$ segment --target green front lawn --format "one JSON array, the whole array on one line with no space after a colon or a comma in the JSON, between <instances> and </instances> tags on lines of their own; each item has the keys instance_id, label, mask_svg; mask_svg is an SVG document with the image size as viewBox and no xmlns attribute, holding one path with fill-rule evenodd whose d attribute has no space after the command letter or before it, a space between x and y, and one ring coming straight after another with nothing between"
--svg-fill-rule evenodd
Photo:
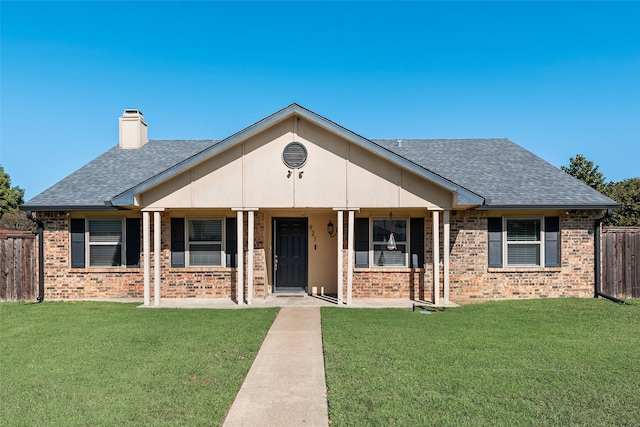
<instances>
[{"instance_id":1,"label":"green front lawn","mask_svg":"<svg viewBox=\"0 0 640 427\"><path fill-rule=\"evenodd\" d=\"M36 425L58 426L91 425L220 425L230 407L277 313L278 309L220 310L138 309L135 304L79 302L45 302L41 304L19 303L0 303L0 423L11 426Z\"/></svg>"},{"instance_id":2,"label":"green front lawn","mask_svg":"<svg viewBox=\"0 0 640 427\"><path fill-rule=\"evenodd\" d=\"M594 425L640 425L640 301L631 306L620 306L605 300L581 299L500 302L470 305L431 314L390 309L369 310L322 308L322 322L330 419L333 427L345 426L506 425Z\"/></svg>"},{"instance_id":3,"label":"green front lawn","mask_svg":"<svg viewBox=\"0 0 640 427\"><path fill-rule=\"evenodd\" d=\"M487 303L451 309L428 315L395 309L321 309L330 418L333 426L380 425L640 425L640 304L621 306L602 300L567 299ZM276 314L278 309L220 310L139 309L127 303L47 302L40 304L0 303L0 419L3 425L215 425L221 424Z\"/></svg>"}]
</instances>

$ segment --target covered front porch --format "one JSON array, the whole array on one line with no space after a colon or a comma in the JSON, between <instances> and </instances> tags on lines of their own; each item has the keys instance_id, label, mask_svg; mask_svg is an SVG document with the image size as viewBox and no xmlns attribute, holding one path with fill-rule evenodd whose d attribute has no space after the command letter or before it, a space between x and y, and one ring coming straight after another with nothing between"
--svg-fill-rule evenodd
<instances>
[{"instance_id":1,"label":"covered front porch","mask_svg":"<svg viewBox=\"0 0 640 427\"><path fill-rule=\"evenodd\" d=\"M226 253L227 264L223 263L219 268L198 269L188 267L177 270L167 263L172 241L169 224L176 213L170 209L142 211L144 298L144 306L164 306L164 299L174 299L175 274L200 272L202 276L215 277L225 274L228 288L221 297L204 298L204 300L225 300L237 306L262 304L271 297L296 292L333 305L357 306L362 300L381 301L403 300L403 304L424 303L449 305L449 243L449 223L450 211L429 210L373 209L334 208L328 209L238 209L198 211L197 215L222 216L236 220L224 223L235 227L224 232L235 233L237 244L232 253ZM409 226L413 227L411 242L399 241L397 252L404 257L401 265L382 265L379 260L392 253L378 247L373 229L379 218L395 218L394 223L406 224L407 230L400 230L397 238L409 240ZM368 224L364 243L362 224ZM287 230L287 224L297 224L295 230ZM193 301L199 298L179 298ZM415 236L422 236L422 240L415 240ZM417 253L416 246L422 254Z\"/></svg>"}]
</instances>

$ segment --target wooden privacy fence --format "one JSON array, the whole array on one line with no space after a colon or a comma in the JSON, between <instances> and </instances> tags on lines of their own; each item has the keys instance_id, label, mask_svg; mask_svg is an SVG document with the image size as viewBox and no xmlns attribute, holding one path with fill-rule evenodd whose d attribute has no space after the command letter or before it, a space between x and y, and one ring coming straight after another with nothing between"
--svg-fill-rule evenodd
<instances>
[{"instance_id":1,"label":"wooden privacy fence","mask_svg":"<svg viewBox=\"0 0 640 427\"><path fill-rule=\"evenodd\" d=\"M640 249L640 227L603 227L601 236L602 274L602 291L606 294L619 298L640 298L640 264L638 260Z\"/></svg>"},{"instance_id":2,"label":"wooden privacy fence","mask_svg":"<svg viewBox=\"0 0 640 427\"><path fill-rule=\"evenodd\" d=\"M37 297L36 288L37 265L36 258L36 236L30 232L18 231L10 231L0 230L0 301L10 301L33 300Z\"/></svg>"}]
</instances>

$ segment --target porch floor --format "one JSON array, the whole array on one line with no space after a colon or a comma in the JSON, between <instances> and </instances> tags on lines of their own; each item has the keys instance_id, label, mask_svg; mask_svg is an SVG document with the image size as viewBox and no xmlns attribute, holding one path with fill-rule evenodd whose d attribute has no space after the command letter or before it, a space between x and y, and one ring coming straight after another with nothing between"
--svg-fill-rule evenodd
<instances>
[{"instance_id":1,"label":"porch floor","mask_svg":"<svg viewBox=\"0 0 640 427\"><path fill-rule=\"evenodd\" d=\"M254 298L251 305L244 304L238 305L234 300L226 298L161 298L160 306L155 306L152 299L151 305L143 308L199 308L222 309L239 309L273 307L307 307L338 306L336 296L313 296L304 294L300 296L282 295L273 294L263 298ZM419 300L414 300L406 298L353 298L351 305L342 304L341 308L400 308L411 309L415 306L426 307L436 307L431 301ZM457 307L458 305L450 302L449 304L439 304L440 307Z\"/></svg>"}]
</instances>

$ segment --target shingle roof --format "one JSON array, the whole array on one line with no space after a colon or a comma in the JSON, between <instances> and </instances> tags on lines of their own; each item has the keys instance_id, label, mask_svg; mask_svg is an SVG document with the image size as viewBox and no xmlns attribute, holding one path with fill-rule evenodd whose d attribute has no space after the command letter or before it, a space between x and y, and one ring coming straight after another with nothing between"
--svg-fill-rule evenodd
<instances>
[{"instance_id":1,"label":"shingle roof","mask_svg":"<svg viewBox=\"0 0 640 427\"><path fill-rule=\"evenodd\" d=\"M136 188L150 185L162 175L172 176L174 172L216 152L217 148L232 143L244 132L255 131L286 114L297 113L344 133L347 138L365 142L380 155L399 160L405 165L446 186L456 185L463 189L461 194L477 194L486 200L482 209L530 209L537 208L600 209L617 207L617 203L596 191L508 139L439 139L401 140L400 144L395 140L367 140L293 103L292 105L225 140L151 141L139 149L127 149L113 148L27 202L21 209L28 210L76 210L109 208L109 201Z\"/></svg>"},{"instance_id":2,"label":"shingle roof","mask_svg":"<svg viewBox=\"0 0 640 427\"><path fill-rule=\"evenodd\" d=\"M508 139L421 139L414 140L372 140L377 144L406 158L484 197L486 208L532 208L536 207L587 208L617 207L617 203Z\"/></svg>"},{"instance_id":3,"label":"shingle roof","mask_svg":"<svg viewBox=\"0 0 640 427\"><path fill-rule=\"evenodd\" d=\"M189 141L161 140L150 141L139 149L121 149L116 146L79 169L25 203L22 208L26 210L55 210L65 208L92 208L99 209L108 207L104 204L117 195L209 147L218 141L212 140L193 140Z\"/></svg>"}]
</instances>

